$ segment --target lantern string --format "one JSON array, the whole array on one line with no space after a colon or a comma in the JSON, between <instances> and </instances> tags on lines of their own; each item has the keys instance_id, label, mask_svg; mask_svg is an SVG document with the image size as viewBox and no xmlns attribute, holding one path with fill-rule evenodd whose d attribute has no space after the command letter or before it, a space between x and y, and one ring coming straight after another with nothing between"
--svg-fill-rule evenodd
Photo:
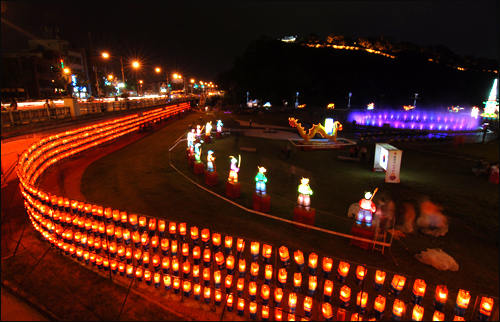
<instances>
[{"instance_id":1,"label":"lantern string","mask_svg":"<svg viewBox=\"0 0 500 322\"><path fill-rule=\"evenodd\" d=\"M341 233L301 223L278 217L246 208L232 201L217 194L195 182L180 171L170 162L170 166L176 171L188 180L202 189L246 211L252 213L280 221L304 227L310 229L320 231L326 233L343 237L371 243L388 247L392 246L389 243L381 242Z\"/></svg>"}]
</instances>

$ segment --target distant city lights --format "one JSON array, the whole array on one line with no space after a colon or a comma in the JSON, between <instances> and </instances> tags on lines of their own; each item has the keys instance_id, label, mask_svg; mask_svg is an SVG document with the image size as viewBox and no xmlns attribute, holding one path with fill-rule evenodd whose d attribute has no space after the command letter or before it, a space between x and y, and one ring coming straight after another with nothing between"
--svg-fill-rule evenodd
<instances>
[{"instance_id":1,"label":"distant city lights","mask_svg":"<svg viewBox=\"0 0 500 322\"><path fill-rule=\"evenodd\" d=\"M415 108L415 106L407 105L405 105L404 108L405 111L408 111Z\"/></svg>"},{"instance_id":2,"label":"distant city lights","mask_svg":"<svg viewBox=\"0 0 500 322\"><path fill-rule=\"evenodd\" d=\"M367 109L369 110L373 110L374 108L374 103L371 103L367 105Z\"/></svg>"}]
</instances>

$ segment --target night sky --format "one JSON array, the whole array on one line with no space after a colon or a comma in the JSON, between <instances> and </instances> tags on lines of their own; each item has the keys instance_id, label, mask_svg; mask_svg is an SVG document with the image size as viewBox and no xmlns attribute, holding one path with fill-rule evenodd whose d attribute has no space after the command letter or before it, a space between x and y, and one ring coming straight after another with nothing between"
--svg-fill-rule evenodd
<instances>
[{"instance_id":1,"label":"night sky","mask_svg":"<svg viewBox=\"0 0 500 322\"><path fill-rule=\"evenodd\" d=\"M1 53L17 52L28 45L28 39L41 37L41 25L59 29L59 36L77 47L89 47L88 31L90 32L95 53L106 51L115 56L123 55L124 64L138 58L142 63L142 72L154 74L154 67L167 68L197 80L212 81L219 72L231 69L236 56L241 56L251 41L265 35L276 38L291 36L306 37L312 32L324 40L329 33L348 36L354 38L383 36L420 45L444 45L459 55L473 55L477 58L499 59L500 36L499 11L499 1L278 1L92 1L2 1Z\"/></svg>"}]
</instances>

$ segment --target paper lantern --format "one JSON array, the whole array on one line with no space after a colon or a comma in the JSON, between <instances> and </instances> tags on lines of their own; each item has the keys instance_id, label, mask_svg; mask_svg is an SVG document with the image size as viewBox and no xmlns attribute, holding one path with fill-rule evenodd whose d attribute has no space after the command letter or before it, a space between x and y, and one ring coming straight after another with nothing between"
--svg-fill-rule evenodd
<instances>
[{"instance_id":1,"label":"paper lantern","mask_svg":"<svg viewBox=\"0 0 500 322\"><path fill-rule=\"evenodd\" d=\"M439 311L435 311L433 315L432 321L444 321L444 313L443 313Z\"/></svg>"},{"instance_id":2,"label":"paper lantern","mask_svg":"<svg viewBox=\"0 0 500 322\"><path fill-rule=\"evenodd\" d=\"M239 238L238 237L236 246L237 256L240 257L241 257L244 250L245 244L245 243L244 239Z\"/></svg>"},{"instance_id":3,"label":"paper lantern","mask_svg":"<svg viewBox=\"0 0 500 322\"><path fill-rule=\"evenodd\" d=\"M298 251L294 252L294 258L297 265L297 270L298 272L302 272L304 267L304 258L303 254L300 250L296 250Z\"/></svg>"},{"instance_id":4,"label":"paper lantern","mask_svg":"<svg viewBox=\"0 0 500 322\"><path fill-rule=\"evenodd\" d=\"M210 238L210 233L209 229L203 229L201 232L202 242L204 243L204 247L208 247L208 245Z\"/></svg>"},{"instance_id":5,"label":"paper lantern","mask_svg":"<svg viewBox=\"0 0 500 322\"><path fill-rule=\"evenodd\" d=\"M386 273L386 272L378 270L377 270L375 274L374 284L373 285L374 289L378 292L380 292L382 288L385 281Z\"/></svg>"},{"instance_id":6,"label":"paper lantern","mask_svg":"<svg viewBox=\"0 0 500 322\"><path fill-rule=\"evenodd\" d=\"M364 315L365 310L368 299L368 293L360 291L357 295L357 300L356 302L358 311L360 315Z\"/></svg>"},{"instance_id":7,"label":"paper lantern","mask_svg":"<svg viewBox=\"0 0 500 322\"><path fill-rule=\"evenodd\" d=\"M460 289L458 293L455 305L455 314L461 317L465 316L465 312L468 307L470 300L471 297L469 291L467 291Z\"/></svg>"},{"instance_id":8,"label":"paper lantern","mask_svg":"<svg viewBox=\"0 0 500 322\"><path fill-rule=\"evenodd\" d=\"M126 228L126 225L128 221L128 217L126 212L120 212L120 218L122 226L122 227ZM131 223L132 225L132 222Z\"/></svg>"},{"instance_id":9,"label":"paper lantern","mask_svg":"<svg viewBox=\"0 0 500 322\"><path fill-rule=\"evenodd\" d=\"M290 264L290 260L289 255L288 248L284 246L281 246L279 249L279 253L281 261L282 261L283 267L287 268Z\"/></svg>"},{"instance_id":10,"label":"paper lantern","mask_svg":"<svg viewBox=\"0 0 500 322\"><path fill-rule=\"evenodd\" d=\"M164 275L163 278L164 286L166 291L170 290L172 288L172 284L171 277L170 275Z\"/></svg>"},{"instance_id":11,"label":"paper lantern","mask_svg":"<svg viewBox=\"0 0 500 322\"><path fill-rule=\"evenodd\" d=\"M256 297L257 287L256 282L253 282L253 281L249 283L249 296L251 301L255 301Z\"/></svg>"},{"instance_id":12,"label":"paper lantern","mask_svg":"<svg viewBox=\"0 0 500 322\"><path fill-rule=\"evenodd\" d=\"M314 300L310 297L305 297L303 305L304 309L304 310L306 317L310 317L312 313L313 301Z\"/></svg>"},{"instance_id":13,"label":"paper lantern","mask_svg":"<svg viewBox=\"0 0 500 322\"><path fill-rule=\"evenodd\" d=\"M265 268L264 284L269 285L271 281L273 273L273 269L272 265L266 265Z\"/></svg>"},{"instance_id":14,"label":"paper lantern","mask_svg":"<svg viewBox=\"0 0 500 322\"><path fill-rule=\"evenodd\" d=\"M261 289L261 296L262 304L267 306L270 295L270 288L269 286L264 284Z\"/></svg>"},{"instance_id":15,"label":"paper lantern","mask_svg":"<svg viewBox=\"0 0 500 322\"><path fill-rule=\"evenodd\" d=\"M201 251L199 246L195 246L193 249L193 260L195 265L199 265L200 258L201 256Z\"/></svg>"},{"instance_id":16,"label":"paper lantern","mask_svg":"<svg viewBox=\"0 0 500 322\"><path fill-rule=\"evenodd\" d=\"M79 261L83 261L83 249L79 247L79 248L76 249L76 256L78 260Z\"/></svg>"},{"instance_id":17,"label":"paper lantern","mask_svg":"<svg viewBox=\"0 0 500 322\"><path fill-rule=\"evenodd\" d=\"M459 316L455 316L453 320L454 321L465 321L465 319L464 318Z\"/></svg>"},{"instance_id":18,"label":"paper lantern","mask_svg":"<svg viewBox=\"0 0 500 322\"><path fill-rule=\"evenodd\" d=\"M227 296L226 307L227 308L230 313L233 309L234 298L232 294L230 294Z\"/></svg>"},{"instance_id":19,"label":"paper lantern","mask_svg":"<svg viewBox=\"0 0 500 322\"><path fill-rule=\"evenodd\" d=\"M179 294L180 292L181 286L181 282L180 278L176 277L174 277L173 281L172 285L173 283L173 289L175 294Z\"/></svg>"},{"instance_id":20,"label":"paper lantern","mask_svg":"<svg viewBox=\"0 0 500 322\"><path fill-rule=\"evenodd\" d=\"M252 281L256 281L258 276L259 270L259 264L255 262L252 262L250 268L250 278Z\"/></svg>"},{"instance_id":21,"label":"paper lantern","mask_svg":"<svg viewBox=\"0 0 500 322\"><path fill-rule=\"evenodd\" d=\"M190 269L191 271L190 262L188 261L182 264L183 277L184 279L188 279L190 275Z\"/></svg>"},{"instance_id":22,"label":"paper lantern","mask_svg":"<svg viewBox=\"0 0 500 322\"><path fill-rule=\"evenodd\" d=\"M233 276L231 275L226 275L225 282L226 293L228 294L231 293L231 289L233 278Z\"/></svg>"},{"instance_id":23,"label":"paper lantern","mask_svg":"<svg viewBox=\"0 0 500 322\"><path fill-rule=\"evenodd\" d=\"M260 251L260 243L258 242L251 242L250 251L252 257L252 261L255 262L258 260L258 256Z\"/></svg>"},{"instance_id":24,"label":"paper lantern","mask_svg":"<svg viewBox=\"0 0 500 322\"><path fill-rule=\"evenodd\" d=\"M168 257L163 257L162 260L162 269L164 274L169 274L170 266L170 258Z\"/></svg>"},{"instance_id":25,"label":"paper lantern","mask_svg":"<svg viewBox=\"0 0 500 322\"><path fill-rule=\"evenodd\" d=\"M288 321L296 321L296 319L295 314L288 314Z\"/></svg>"},{"instance_id":26,"label":"paper lantern","mask_svg":"<svg viewBox=\"0 0 500 322\"><path fill-rule=\"evenodd\" d=\"M237 309L238 313L236 313L240 316L242 316L244 315L244 311L245 303L244 299L240 298L238 298L237 305Z\"/></svg>"},{"instance_id":27,"label":"paper lantern","mask_svg":"<svg viewBox=\"0 0 500 322\"><path fill-rule=\"evenodd\" d=\"M286 282L287 278L287 272L285 268L280 268L278 272L278 285L279 287L284 289L285 287Z\"/></svg>"},{"instance_id":28,"label":"paper lantern","mask_svg":"<svg viewBox=\"0 0 500 322\"><path fill-rule=\"evenodd\" d=\"M187 243L182 243L182 247L181 245L183 260L183 261L187 261L189 254L189 244Z\"/></svg>"},{"instance_id":29,"label":"paper lantern","mask_svg":"<svg viewBox=\"0 0 500 322\"><path fill-rule=\"evenodd\" d=\"M179 232L181 240L184 241L185 239L185 238L187 231L186 223L179 223Z\"/></svg>"},{"instance_id":30,"label":"paper lantern","mask_svg":"<svg viewBox=\"0 0 500 322\"><path fill-rule=\"evenodd\" d=\"M130 231L128 229L124 229L126 230L123 230L123 238L126 245L130 245L131 239Z\"/></svg>"},{"instance_id":31,"label":"paper lantern","mask_svg":"<svg viewBox=\"0 0 500 322\"><path fill-rule=\"evenodd\" d=\"M333 313L332 306L328 303L323 303L322 305L322 309L323 315L326 321L332 321L333 319ZM307 312L309 312L311 312L312 308L312 298L311 300L311 309L309 309L309 311L305 308L306 303L304 300L304 311L306 312L306 316L308 317L312 314Z\"/></svg>"},{"instance_id":32,"label":"paper lantern","mask_svg":"<svg viewBox=\"0 0 500 322\"><path fill-rule=\"evenodd\" d=\"M117 244L115 242L111 242L113 243L110 243L109 250L111 257L115 258L117 253Z\"/></svg>"},{"instance_id":33,"label":"paper lantern","mask_svg":"<svg viewBox=\"0 0 500 322\"><path fill-rule=\"evenodd\" d=\"M329 280L325 280L324 289L323 301L326 302L330 302L334 286L333 282Z\"/></svg>"},{"instance_id":34,"label":"paper lantern","mask_svg":"<svg viewBox=\"0 0 500 322\"><path fill-rule=\"evenodd\" d=\"M201 285L199 284L195 284L193 287L194 298L195 300L199 300L200 299L201 291Z\"/></svg>"},{"instance_id":35,"label":"paper lantern","mask_svg":"<svg viewBox=\"0 0 500 322\"><path fill-rule=\"evenodd\" d=\"M336 321L343 321L345 320L345 316L346 312L345 309L339 308L336 315Z\"/></svg>"},{"instance_id":36,"label":"paper lantern","mask_svg":"<svg viewBox=\"0 0 500 322\"><path fill-rule=\"evenodd\" d=\"M199 283L199 278L200 272L199 265L193 265L193 270L192 268L193 276L193 282L198 283Z\"/></svg>"},{"instance_id":37,"label":"paper lantern","mask_svg":"<svg viewBox=\"0 0 500 322\"><path fill-rule=\"evenodd\" d=\"M223 252L217 252L215 255L215 260L218 266L219 270L221 270L225 269L225 259L223 254L221 253Z\"/></svg>"},{"instance_id":38,"label":"paper lantern","mask_svg":"<svg viewBox=\"0 0 500 322\"><path fill-rule=\"evenodd\" d=\"M325 257L323 259L323 268L322 266L323 273L323 277L327 279L328 279L330 273L332 269L333 264L333 260L331 258Z\"/></svg>"},{"instance_id":39,"label":"paper lantern","mask_svg":"<svg viewBox=\"0 0 500 322\"><path fill-rule=\"evenodd\" d=\"M257 305L257 303L253 302L251 302L249 306L249 311L251 319L254 320L256 319Z\"/></svg>"},{"instance_id":40,"label":"paper lantern","mask_svg":"<svg viewBox=\"0 0 500 322\"><path fill-rule=\"evenodd\" d=\"M316 292L317 284L317 277L315 276L309 276L309 287L308 292L309 296L314 296L315 292Z\"/></svg>"},{"instance_id":41,"label":"paper lantern","mask_svg":"<svg viewBox=\"0 0 500 322\"><path fill-rule=\"evenodd\" d=\"M159 255L154 255L152 260L153 264L153 267L156 273L157 272L160 270L160 266L161 262L160 257Z\"/></svg>"},{"instance_id":42,"label":"paper lantern","mask_svg":"<svg viewBox=\"0 0 500 322\"><path fill-rule=\"evenodd\" d=\"M142 282L143 276L143 269L141 267L137 267L135 273L136 277L138 281L138 282Z\"/></svg>"},{"instance_id":43,"label":"paper lantern","mask_svg":"<svg viewBox=\"0 0 500 322\"><path fill-rule=\"evenodd\" d=\"M391 316L391 320L394 321L401 321L402 316L404 311L405 306L403 301L396 299L395 299Z\"/></svg>"},{"instance_id":44,"label":"paper lantern","mask_svg":"<svg viewBox=\"0 0 500 322\"><path fill-rule=\"evenodd\" d=\"M131 265L127 265L126 268L126 272L127 278L132 278L134 273L134 267Z\"/></svg>"},{"instance_id":45,"label":"paper lantern","mask_svg":"<svg viewBox=\"0 0 500 322\"><path fill-rule=\"evenodd\" d=\"M220 289L221 285L221 282L222 276L220 271L215 271L214 274L214 279L215 287L216 289Z\"/></svg>"},{"instance_id":46,"label":"paper lantern","mask_svg":"<svg viewBox=\"0 0 500 322\"><path fill-rule=\"evenodd\" d=\"M212 241L213 249L214 253L215 253L219 252L221 244L221 235L217 233L213 233L212 237Z\"/></svg>"},{"instance_id":47,"label":"paper lantern","mask_svg":"<svg viewBox=\"0 0 500 322\"><path fill-rule=\"evenodd\" d=\"M173 275L175 276L179 276L179 262L177 258L173 258L172 261L172 267Z\"/></svg>"},{"instance_id":48,"label":"paper lantern","mask_svg":"<svg viewBox=\"0 0 500 322\"><path fill-rule=\"evenodd\" d=\"M194 244L196 245L198 244L199 236L199 232L197 227L195 226L194 226L190 228L191 238L192 239Z\"/></svg>"},{"instance_id":49,"label":"paper lantern","mask_svg":"<svg viewBox=\"0 0 500 322\"><path fill-rule=\"evenodd\" d=\"M282 309L280 308L275 308L275 321L282 321Z\"/></svg>"},{"instance_id":50,"label":"paper lantern","mask_svg":"<svg viewBox=\"0 0 500 322\"><path fill-rule=\"evenodd\" d=\"M117 226L118 227L115 227L114 231L117 243L121 243L123 240L123 233L122 228Z\"/></svg>"},{"instance_id":51,"label":"paper lantern","mask_svg":"<svg viewBox=\"0 0 500 322\"><path fill-rule=\"evenodd\" d=\"M337 279L342 283L344 283L348 273L350 266L350 264L342 261L339 264L337 272Z\"/></svg>"},{"instance_id":52,"label":"paper lantern","mask_svg":"<svg viewBox=\"0 0 500 322\"><path fill-rule=\"evenodd\" d=\"M433 303L436 310L443 312L444 308L444 306L446 303L448 294L448 290L446 286L444 285L438 285L436 288L435 295Z\"/></svg>"},{"instance_id":53,"label":"paper lantern","mask_svg":"<svg viewBox=\"0 0 500 322\"><path fill-rule=\"evenodd\" d=\"M168 256L170 252L170 243L168 239L166 238L162 238L161 241L161 245L162 253L164 256Z\"/></svg>"},{"instance_id":54,"label":"paper lantern","mask_svg":"<svg viewBox=\"0 0 500 322\"><path fill-rule=\"evenodd\" d=\"M156 219L153 218L149 220L148 228L149 232L149 236L151 237L155 236L156 230Z\"/></svg>"},{"instance_id":55,"label":"paper lantern","mask_svg":"<svg viewBox=\"0 0 500 322\"><path fill-rule=\"evenodd\" d=\"M494 304L494 302L492 298L484 297L482 297L480 303L478 315L478 319L482 321L488 321L488 320L491 315Z\"/></svg>"},{"instance_id":56,"label":"paper lantern","mask_svg":"<svg viewBox=\"0 0 500 322\"><path fill-rule=\"evenodd\" d=\"M125 276L125 274L126 264L122 262L119 262L118 265L118 271L119 271L121 276Z\"/></svg>"},{"instance_id":57,"label":"paper lantern","mask_svg":"<svg viewBox=\"0 0 500 322\"><path fill-rule=\"evenodd\" d=\"M422 321L424 312L424 308L422 307L417 304L417 305L414 306L412 314L412 321Z\"/></svg>"},{"instance_id":58,"label":"paper lantern","mask_svg":"<svg viewBox=\"0 0 500 322\"><path fill-rule=\"evenodd\" d=\"M309 274L311 275L315 275L318 262L318 255L314 253L311 253L309 256L308 264L309 270Z\"/></svg>"},{"instance_id":59,"label":"paper lantern","mask_svg":"<svg viewBox=\"0 0 500 322\"><path fill-rule=\"evenodd\" d=\"M148 252L144 252L142 258L143 266L146 268L150 267L149 266L149 254Z\"/></svg>"},{"instance_id":60,"label":"paper lantern","mask_svg":"<svg viewBox=\"0 0 500 322\"><path fill-rule=\"evenodd\" d=\"M178 244L177 240L172 240L171 243L171 255L172 257L176 257L178 252Z\"/></svg>"},{"instance_id":61,"label":"paper lantern","mask_svg":"<svg viewBox=\"0 0 500 322\"><path fill-rule=\"evenodd\" d=\"M176 236L177 226L175 222L169 222L169 230L170 238L172 239L176 239Z\"/></svg>"},{"instance_id":62,"label":"paper lantern","mask_svg":"<svg viewBox=\"0 0 500 322\"><path fill-rule=\"evenodd\" d=\"M244 283L244 278L239 278L237 282L237 287L236 285L237 291L237 295L241 297L243 294L244 287L245 281Z\"/></svg>"},{"instance_id":63,"label":"paper lantern","mask_svg":"<svg viewBox=\"0 0 500 322\"><path fill-rule=\"evenodd\" d=\"M406 279L405 277L397 275L394 275L393 279L390 286L390 293L394 294L395 296L399 296L404 286Z\"/></svg>"},{"instance_id":64,"label":"paper lantern","mask_svg":"<svg viewBox=\"0 0 500 322\"><path fill-rule=\"evenodd\" d=\"M386 303L386 298L380 295L378 295L374 302L374 317L379 320L381 319L384 314L385 307Z\"/></svg>"},{"instance_id":65,"label":"paper lantern","mask_svg":"<svg viewBox=\"0 0 500 322\"><path fill-rule=\"evenodd\" d=\"M283 297L283 289L281 288L275 288L274 295L274 305L277 307L279 307Z\"/></svg>"},{"instance_id":66,"label":"paper lantern","mask_svg":"<svg viewBox=\"0 0 500 322\"><path fill-rule=\"evenodd\" d=\"M230 236L226 236L225 239L225 254L227 255L231 254L232 248L233 238Z\"/></svg>"},{"instance_id":67,"label":"paper lantern","mask_svg":"<svg viewBox=\"0 0 500 322\"><path fill-rule=\"evenodd\" d=\"M234 267L235 261L234 256L230 255L229 255L226 260L226 262L227 274L232 275L234 274Z\"/></svg>"},{"instance_id":68,"label":"paper lantern","mask_svg":"<svg viewBox=\"0 0 500 322\"><path fill-rule=\"evenodd\" d=\"M239 278L244 278L245 276L246 264L246 260L244 259L239 259Z\"/></svg>"},{"instance_id":69,"label":"paper lantern","mask_svg":"<svg viewBox=\"0 0 500 322\"><path fill-rule=\"evenodd\" d=\"M221 304L222 294L220 290L216 289L215 291L215 295L214 298L216 306L220 306Z\"/></svg>"},{"instance_id":70,"label":"paper lantern","mask_svg":"<svg viewBox=\"0 0 500 322\"><path fill-rule=\"evenodd\" d=\"M152 281L152 278L151 273L147 268L144 272L144 278L146 282L147 285L151 285Z\"/></svg>"},{"instance_id":71,"label":"paper lantern","mask_svg":"<svg viewBox=\"0 0 500 322\"><path fill-rule=\"evenodd\" d=\"M263 307L262 305L261 313L261 317L262 321L268 321L269 319L269 307L264 305Z\"/></svg>"},{"instance_id":72,"label":"paper lantern","mask_svg":"<svg viewBox=\"0 0 500 322\"><path fill-rule=\"evenodd\" d=\"M364 266L358 266L356 270L355 279L356 284L359 285L362 283L366 274L367 270Z\"/></svg>"},{"instance_id":73,"label":"paper lantern","mask_svg":"<svg viewBox=\"0 0 500 322\"><path fill-rule=\"evenodd\" d=\"M204 283L205 287L208 287L210 284L210 268L204 268L203 271L203 275Z\"/></svg>"},{"instance_id":74,"label":"paper lantern","mask_svg":"<svg viewBox=\"0 0 500 322\"><path fill-rule=\"evenodd\" d=\"M302 281L302 274L299 272L298 272L294 274L294 292L296 293L300 293Z\"/></svg>"},{"instance_id":75,"label":"paper lantern","mask_svg":"<svg viewBox=\"0 0 500 322\"><path fill-rule=\"evenodd\" d=\"M268 264L270 263L270 259L272 254L272 246L270 245L264 244L262 250L262 256L265 263Z\"/></svg>"},{"instance_id":76,"label":"paper lantern","mask_svg":"<svg viewBox=\"0 0 500 322\"><path fill-rule=\"evenodd\" d=\"M295 314L296 307L297 301L297 294L295 293L290 293L289 295L289 299L288 303L290 311L293 314Z\"/></svg>"},{"instance_id":77,"label":"paper lantern","mask_svg":"<svg viewBox=\"0 0 500 322\"><path fill-rule=\"evenodd\" d=\"M349 305L350 301L351 289L347 286L345 285L341 287L340 294L340 306L343 308L347 308Z\"/></svg>"},{"instance_id":78,"label":"paper lantern","mask_svg":"<svg viewBox=\"0 0 500 322\"><path fill-rule=\"evenodd\" d=\"M139 248L141 245L141 237L139 233L135 231L132 234L132 239L136 248Z\"/></svg>"},{"instance_id":79,"label":"paper lantern","mask_svg":"<svg viewBox=\"0 0 500 322\"><path fill-rule=\"evenodd\" d=\"M131 214L129 217L129 221L131 225L132 229L132 231L136 232L138 228L138 224L137 215Z\"/></svg>"},{"instance_id":80,"label":"paper lantern","mask_svg":"<svg viewBox=\"0 0 500 322\"><path fill-rule=\"evenodd\" d=\"M128 248L130 247L126 248L125 255L127 263L128 264L132 264L133 254L132 248Z\"/></svg>"},{"instance_id":81,"label":"paper lantern","mask_svg":"<svg viewBox=\"0 0 500 322\"><path fill-rule=\"evenodd\" d=\"M146 229L147 224L147 220L146 217L142 216L140 217L139 218L139 232L142 234Z\"/></svg>"}]
</instances>

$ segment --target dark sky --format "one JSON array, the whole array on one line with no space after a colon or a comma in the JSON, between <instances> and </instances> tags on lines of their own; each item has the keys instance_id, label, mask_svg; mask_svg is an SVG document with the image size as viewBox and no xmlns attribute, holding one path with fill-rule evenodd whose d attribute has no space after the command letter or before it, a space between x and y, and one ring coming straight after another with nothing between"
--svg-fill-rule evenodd
<instances>
[{"instance_id":1,"label":"dark sky","mask_svg":"<svg viewBox=\"0 0 500 322\"><path fill-rule=\"evenodd\" d=\"M313 32L324 40L329 33L349 36L354 38L384 36L421 45L431 45L442 44L458 54L499 60L499 1L133 1L6 1L7 7L2 0L1 53L18 51L27 46L28 34L41 37L41 26L46 23L49 27L58 28L60 37L79 47L89 47L88 33L90 31L95 52L107 51L116 56L123 55L125 65L134 58L142 60L143 72L153 71L155 66L165 67L191 77L205 81L213 80L218 73L231 68L235 57L242 55L251 41L263 35L278 38L295 35L301 38Z\"/></svg>"}]
</instances>

